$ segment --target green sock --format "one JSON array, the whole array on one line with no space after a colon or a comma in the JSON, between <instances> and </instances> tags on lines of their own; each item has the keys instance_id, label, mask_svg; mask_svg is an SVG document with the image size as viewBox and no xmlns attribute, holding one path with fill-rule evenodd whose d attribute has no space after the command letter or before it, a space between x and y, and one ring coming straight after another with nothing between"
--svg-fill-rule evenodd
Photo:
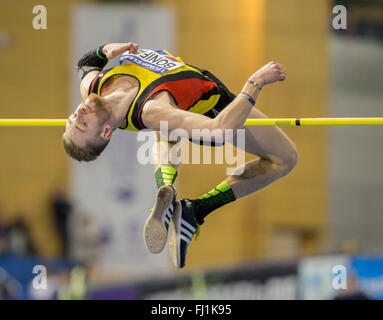
<instances>
[{"instance_id":1,"label":"green sock","mask_svg":"<svg viewBox=\"0 0 383 320\"><path fill-rule=\"evenodd\" d=\"M236 200L235 196L230 186L226 181L224 181L207 193L195 200L195 215L198 224L202 224L204 222L204 218L210 213L222 206Z\"/></svg>"},{"instance_id":2,"label":"green sock","mask_svg":"<svg viewBox=\"0 0 383 320\"><path fill-rule=\"evenodd\" d=\"M173 185L174 182L177 176L177 170L174 168L170 166L161 166L156 170L155 175L156 181L158 188L165 185Z\"/></svg>"}]
</instances>

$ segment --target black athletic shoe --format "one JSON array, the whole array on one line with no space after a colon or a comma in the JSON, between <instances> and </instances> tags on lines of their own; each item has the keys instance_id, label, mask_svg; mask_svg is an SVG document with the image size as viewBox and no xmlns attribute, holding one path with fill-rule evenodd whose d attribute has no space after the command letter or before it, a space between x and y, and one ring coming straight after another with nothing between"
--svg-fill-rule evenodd
<instances>
[{"instance_id":1,"label":"black athletic shoe","mask_svg":"<svg viewBox=\"0 0 383 320\"><path fill-rule=\"evenodd\" d=\"M199 228L194 215L194 201L187 199L183 199L177 202L176 203L175 211L172 218L173 226L169 243L170 254L172 259L173 264L178 268L183 268L185 264L187 249L194 235L197 234L198 236Z\"/></svg>"},{"instance_id":2,"label":"black athletic shoe","mask_svg":"<svg viewBox=\"0 0 383 320\"><path fill-rule=\"evenodd\" d=\"M152 253L160 253L166 245L168 234L169 225L174 212L176 195L176 191L174 187L169 185L166 185L159 188L157 192L154 207L151 212L145 224L144 229L144 238L145 244L148 250Z\"/></svg>"}]
</instances>

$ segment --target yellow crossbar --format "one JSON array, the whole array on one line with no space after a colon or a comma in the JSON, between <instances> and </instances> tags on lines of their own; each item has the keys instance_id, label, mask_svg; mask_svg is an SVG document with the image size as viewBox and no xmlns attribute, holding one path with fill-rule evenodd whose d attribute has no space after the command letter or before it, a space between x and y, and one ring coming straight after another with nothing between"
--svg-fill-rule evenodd
<instances>
[{"instance_id":1,"label":"yellow crossbar","mask_svg":"<svg viewBox=\"0 0 383 320\"><path fill-rule=\"evenodd\" d=\"M255 119L247 119L245 122L245 126L311 126L324 125L328 126L339 125L346 125L350 126L355 125L383 125L383 117L371 117L369 118L277 118ZM0 119L0 126L15 126L19 127L30 126L44 127L57 126L65 126L67 121L66 119Z\"/></svg>"},{"instance_id":2,"label":"yellow crossbar","mask_svg":"<svg viewBox=\"0 0 383 320\"><path fill-rule=\"evenodd\" d=\"M245 126L310 126L325 125L329 126L336 125L383 125L383 117L373 117L369 118L292 118L270 119L247 119L245 122Z\"/></svg>"},{"instance_id":3,"label":"yellow crossbar","mask_svg":"<svg viewBox=\"0 0 383 320\"><path fill-rule=\"evenodd\" d=\"M30 126L45 126L43 127L50 126L65 126L67 121L66 119L0 119L0 126L15 126L19 127Z\"/></svg>"}]
</instances>

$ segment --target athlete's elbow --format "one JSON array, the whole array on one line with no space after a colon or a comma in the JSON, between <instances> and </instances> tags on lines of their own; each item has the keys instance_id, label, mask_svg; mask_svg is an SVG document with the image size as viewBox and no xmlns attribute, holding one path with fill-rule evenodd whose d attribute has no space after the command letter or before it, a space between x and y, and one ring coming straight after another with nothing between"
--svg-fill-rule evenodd
<instances>
[{"instance_id":1,"label":"athlete's elbow","mask_svg":"<svg viewBox=\"0 0 383 320\"><path fill-rule=\"evenodd\" d=\"M213 119L213 130L216 132L220 132L222 136L224 141L229 140L231 140L236 134L238 128L218 118L214 118L216 119Z\"/></svg>"}]
</instances>

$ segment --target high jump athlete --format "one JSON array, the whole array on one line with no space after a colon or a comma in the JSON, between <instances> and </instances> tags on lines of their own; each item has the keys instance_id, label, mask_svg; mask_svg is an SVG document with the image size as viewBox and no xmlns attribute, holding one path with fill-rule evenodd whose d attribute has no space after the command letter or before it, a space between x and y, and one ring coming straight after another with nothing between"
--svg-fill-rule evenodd
<instances>
[{"instance_id":1,"label":"high jump athlete","mask_svg":"<svg viewBox=\"0 0 383 320\"><path fill-rule=\"evenodd\" d=\"M146 129L155 130L157 139L154 152L155 164L155 176L158 187L154 206L146 222L144 229L144 239L149 252L158 253L166 246L170 222L173 224L169 247L173 264L179 268L184 267L188 245L207 216L221 206L254 193L288 174L296 165L298 156L296 146L279 127L243 126L246 118L267 118L264 114L254 107L257 98L264 86L286 79L286 69L279 63L269 62L249 77L238 96L231 93L223 83L210 72L187 64L180 58L174 56L165 50L139 49L136 43L111 43L90 51L78 61L77 69L81 80L80 89L83 100L69 117L63 137L64 147L68 155L79 161L91 161L96 159L106 147L116 129L135 131ZM176 200L176 191L173 185L177 175L178 165L174 164L168 151L175 142L166 140L160 132L160 121L167 121L168 132L180 128L187 132L189 139L193 139L191 130L198 129L208 131L231 129L245 129L245 151L259 157L244 164L210 191L196 199L188 199ZM120 65L104 70L108 60L116 57L121 54ZM223 142L228 138L223 133Z\"/></svg>"}]
</instances>

